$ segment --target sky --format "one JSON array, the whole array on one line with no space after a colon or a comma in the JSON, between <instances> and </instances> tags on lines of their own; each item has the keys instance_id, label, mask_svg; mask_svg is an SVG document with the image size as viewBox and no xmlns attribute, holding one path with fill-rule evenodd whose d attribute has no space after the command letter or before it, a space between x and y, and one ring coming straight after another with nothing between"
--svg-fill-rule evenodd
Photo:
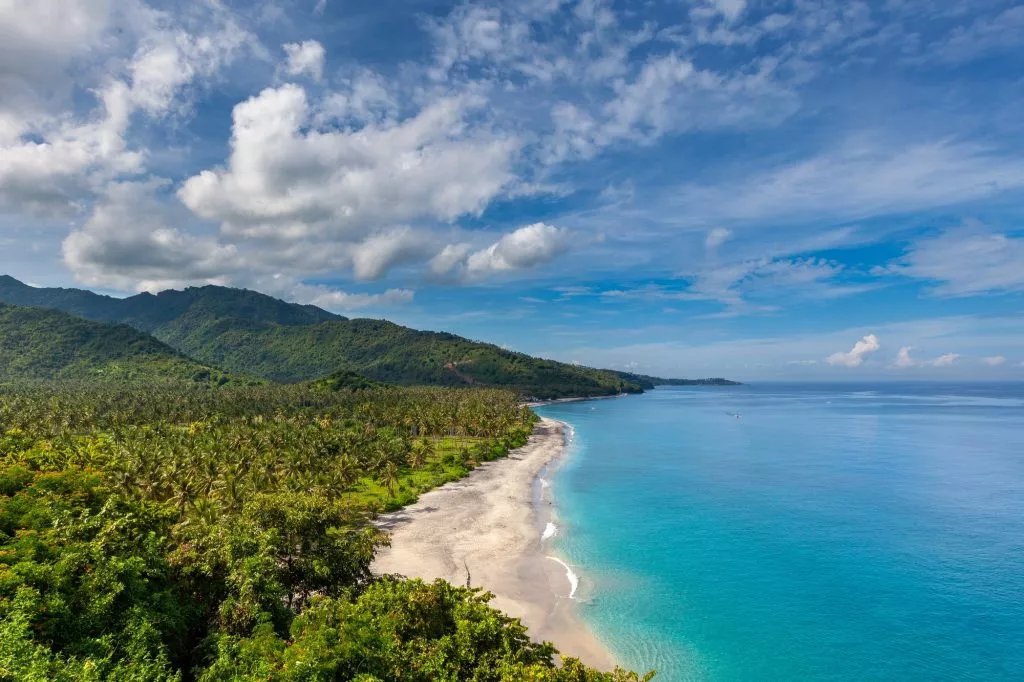
<instances>
[{"instance_id":1,"label":"sky","mask_svg":"<svg viewBox=\"0 0 1024 682\"><path fill-rule=\"evenodd\" d=\"M248 288L352 316L382 317L417 328L441 330L560 360L666 376L726 376L743 380L1024 380L1024 3L1004 0L739 0L449 2L380 0L0 0L0 271L39 286L76 286L116 295L213 283Z\"/></svg>"}]
</instances>

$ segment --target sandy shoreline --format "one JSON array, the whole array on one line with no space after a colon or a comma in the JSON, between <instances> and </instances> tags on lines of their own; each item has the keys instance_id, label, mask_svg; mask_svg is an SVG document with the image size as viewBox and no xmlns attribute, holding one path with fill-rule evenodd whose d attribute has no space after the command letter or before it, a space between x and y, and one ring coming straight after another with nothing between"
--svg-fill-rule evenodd
<instances>
[{"instance_id":1,"label":"sandy shoreline","mask_svg":"<svg viewBox=\"0 0 1024 682\"><path fill-rule=\"evenodd\" d=\"M463 586L467 580L467 568L472 585L483 587L496 595L491 605L521 619L535 639L551 641L564 654L581 658L586 664L609 671L615 665L612 656L577 615L569 595L573 588L563 565L549 558L541 539L544 518L535 507L535 482L541 473L565 453L565 424L543 417L526 446L512 452L507 458L483 464L466 478L421 495L417 503L392 514L382 515L379 525L392 533L392 547L380 551L372 567L377 574L394 573L431 580L441 578ZM540 502L546 504L542 490Z\"/></svg>"}]
</instances>

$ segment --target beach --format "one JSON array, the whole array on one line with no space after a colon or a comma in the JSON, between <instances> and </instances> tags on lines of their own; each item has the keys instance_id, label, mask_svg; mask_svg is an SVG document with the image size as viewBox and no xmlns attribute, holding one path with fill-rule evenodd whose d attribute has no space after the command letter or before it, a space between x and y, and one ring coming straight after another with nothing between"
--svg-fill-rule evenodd
<instances>
[{"instance_id":1,"label":"beach","mask_svg":"<svg viewBox=\"0 0 1024 682\"><path fill-rule=\"evenodd\" d=\"M417 503L380 517L378 525L392 534L391 547L380 550L372 567L376 574L398 574L430 580L441 578L455 584L486 588L495 595L491 605L523 621L536 641L551 641L563 655L577 657L592 666L606 670L614 668L613 657L578 617L571 594L576 592L577 578L570 568L547 547L555 529L545 508L549 505L545 489L538 489L538 477L565 453L566 425L546 417L538 423L527 445L511 452L508 457L482 465L465 478L419 496Z\"/></svg>"}]
</instances>

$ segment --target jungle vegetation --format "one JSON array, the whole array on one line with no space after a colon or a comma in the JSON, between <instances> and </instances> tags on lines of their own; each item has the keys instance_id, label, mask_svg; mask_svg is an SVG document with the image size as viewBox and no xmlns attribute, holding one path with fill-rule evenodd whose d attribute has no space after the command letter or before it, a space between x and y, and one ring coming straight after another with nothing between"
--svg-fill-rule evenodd
<instances>
[{"instance_id":1,"label":"jungle vegetation","mask_svg":"<svg viewBox=\"0 0 1024 682\"><path fill-rule=\"evenodd\" d=\"M475 681L625 682L639 677L623 670L602 674L573 659L558 660L551 645L533 642L519 622L491 608L481 590L370 574L374 551L389 541L371 522L377 512L412 502L420 492L465 475L474 467L524 444L536 418L511 390L379 387L342 374L335 380L305 385L224 386L215 390L164 384L10 384L0 388L0 680L75 680L164 681L263 680L392 682Z\"/></svg>"},{"instance_id":2,"label":"jungle vegetation","mask_svg":"<svg viewBox=\"0 0 1024 682\"><path fill-rule=\"evenodd\" d=\"M96 383L144 382L220 386L227 384L254 384L262 381L228 373L189 358L151 336L126 325L97 323L54 310L6 305L0 302L0 382L44 379L85 380Z\"/></svg>"},{"instance_id":3,"label":"jungle vegetation","mask_svg":"<svg viewBox=\"0 0 1024 682\"><path fill-rule=\"evenodd\" d=\"M30 287L9 276L0 276L0 300L12 305L51 308L99 322L125 324L150 335L190 358L240 376L253 376L280 382L296 382L315 379L339 371L355 372L372 380L404 385L477 386L510 388L525 396L544 399L577 396L598 396L640 392L655 385L645 377L541 359L446 333L418 331L383 320L345 318L309 305L292 304L252 291L212 286L196 287L118 299L83 290Z\"/></svg>"}]
</instances>

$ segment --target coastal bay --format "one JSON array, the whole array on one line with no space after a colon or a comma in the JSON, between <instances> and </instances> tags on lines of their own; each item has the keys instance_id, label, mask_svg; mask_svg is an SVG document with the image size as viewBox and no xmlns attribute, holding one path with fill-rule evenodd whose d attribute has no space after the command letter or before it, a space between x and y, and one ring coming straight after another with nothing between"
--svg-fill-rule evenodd
<instances>
[{"instance_id":1,"label":"coastal bay","mask_svg":"<svg viewBox=\"0 0 1024 682\"><path fill-rule=\"evenodd\" d=\"M423 494L416 503L378 518L378 526L392 534L391 547L379 551L372 567L376 574L396 574L428 580L443 579L458 584L482 587L495 595L491 605L523 621L535 639L551 641L563 655L578 657L589 665L610 671L616 661L576 614L571 594L575 592L576 578L567 565L545 549L545 542L553 536L553 527L539 506L547 505L546 491L536 489L538 477L566 453L566 424L544 417L537 425L527 445L511 452L507 458L484 464L463 479Z\"/></svg>"}]
</instances>

